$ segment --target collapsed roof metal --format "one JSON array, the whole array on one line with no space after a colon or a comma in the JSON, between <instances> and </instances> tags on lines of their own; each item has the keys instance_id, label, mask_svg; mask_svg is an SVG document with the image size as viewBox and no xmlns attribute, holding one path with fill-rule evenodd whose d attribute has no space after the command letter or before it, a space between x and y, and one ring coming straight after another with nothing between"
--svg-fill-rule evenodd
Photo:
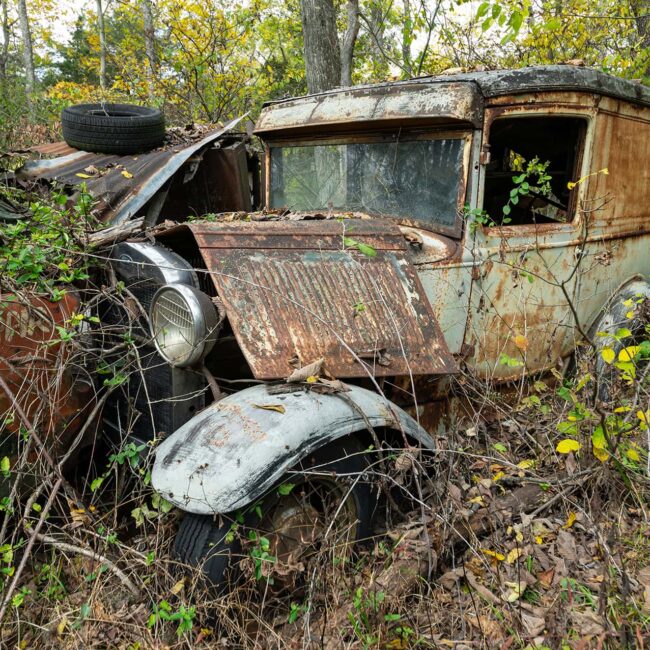
<instances>
[{"instance_id":1,"label":"collapsed roof metal","mask_svg":"<svg viewBox=\"0 0 650 650\"><path fill-rule=\"evenodd\" d=\"M186 163L199 162L204 152L220 138L234 128L244 117L240 117L231 121L221 128L213 131L201 138L185 145L169 145L144 153L125 156L87 152L74 149L63 142L36 146L30 150L45 157L28 161L16 171L16 180L43 180L74 188L85 183L88 190L98 202L94 209L100 220L113 224L121 223L142 212L156 194Z\"/></svg>"}]
</instances>

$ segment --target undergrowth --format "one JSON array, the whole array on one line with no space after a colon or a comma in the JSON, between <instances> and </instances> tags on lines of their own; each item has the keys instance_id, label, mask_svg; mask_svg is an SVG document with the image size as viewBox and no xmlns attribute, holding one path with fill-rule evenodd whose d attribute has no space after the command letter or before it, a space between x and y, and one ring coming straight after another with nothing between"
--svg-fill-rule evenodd
<instances>
[{"instance_id":1,"label":"undergrowth","mask_svg":"<svg viewBox=\"0 0 650 650\"><path fill-rule=\"evenodd\" d=\"M373 539L355 553L325 543L306 565L284 565L273 552L271 540L235 521L231 535L241 537L240 570L227 590L216 590L194 569L175 560L170 544L182 515L150 488L150 464L155 445L103 438L93 425L110 392L141 371L138 336L113 330L101 322L99 305L109 302L141 317L129 292L107 273L98 276L85 255L84 236L92 226L91 197L83 191L73 206L61 192L50 202L32 201L29 218L0 226L1 294L31 304L34 295L63 301L63 285L73 286L83 300L36 348L55 359L49 366L31 368L43 390L36 397L23 385L0 386L3 427L16 442L14 452L2 456L0 467L6 489L1 500L0 556L3 608L0 645L15 648L292 648L296 647L365 648L600 648L643 647L650 635L650 521L648 517L648 472L650 330L623 326L605 336L607 345L583 347L570 372L560 366L545 376L522 380L506 399L493 386L466 373L454 380L453 394L473 399L480 394L483 408L465 414L438 442L437 454L427 457L412 449L370 447L368 475L388 493ZM63 378L88 382L88 405L71 438L52 413L64 410L73 393L58 388ZM647 318L648 301L638 296L625 306L630 323ZM504 356L500 362L514 368L524 363ZM76 454L90 436L91 446ZM607 399L600 389L608 381Z\"/></svg>"}]
</instances>

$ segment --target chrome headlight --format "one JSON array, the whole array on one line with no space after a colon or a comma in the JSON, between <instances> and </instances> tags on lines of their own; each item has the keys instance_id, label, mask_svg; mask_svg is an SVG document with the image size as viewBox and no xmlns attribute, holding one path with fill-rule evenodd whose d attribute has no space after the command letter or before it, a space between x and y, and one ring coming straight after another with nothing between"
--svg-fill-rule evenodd
<instances>
[{"instance_id":1,"label":"chrome headlight","mask_svg":"<svg viewBox=\"0 0 650 650\"><path fill-rule=\"evenodd\" d=\"M194 365L208 354L216 341L220 322L217 310L207 295L196 289L184 284L169 284L160 288L153 298L150 311L151 333L156 347L161 356L172 365L182 367Z\"/></svg>"}]
</instances>

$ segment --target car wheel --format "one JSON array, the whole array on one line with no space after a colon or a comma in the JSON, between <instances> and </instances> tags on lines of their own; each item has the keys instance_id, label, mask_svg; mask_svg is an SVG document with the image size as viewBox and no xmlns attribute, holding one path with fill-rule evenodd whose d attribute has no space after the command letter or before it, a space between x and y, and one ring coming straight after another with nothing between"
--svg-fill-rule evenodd
<instances>
[{"instance_id":1,"label":"car wheel","mask_svg":"<svg viewBox=\"0 0 650 650\"><path fill-rule=\"evenodd\" d=\"M187 514L182 521L174 545L175 555L187 564L199 567L215 586L223 587L237 570L237 559L255 554L244 546L263 544L265 552L261 573L273 573L276 584L296 585L325 548L340 558L350 554L355 546L371 537L376 504L376 493L367 477L368 461L361 444L356 439L348 438L315 450L297 466L260 502L249 507L246 513L217 520L211 516Z\"/></svg>"},{"instance_id":2,"label":"car wheel","mask_svg":"<svg viewBox=\"0 0 650 650\"><path fill-rule=\"evenodd\" d=\"M125 154L136 153L156 148L163 143L165 136L165 124L163 115L160 110L147 107L125 104L79 104L67 108L62 111L61 117L63 136L69 146L85 151L114 154Z\"/></svg>"}]
</instances>

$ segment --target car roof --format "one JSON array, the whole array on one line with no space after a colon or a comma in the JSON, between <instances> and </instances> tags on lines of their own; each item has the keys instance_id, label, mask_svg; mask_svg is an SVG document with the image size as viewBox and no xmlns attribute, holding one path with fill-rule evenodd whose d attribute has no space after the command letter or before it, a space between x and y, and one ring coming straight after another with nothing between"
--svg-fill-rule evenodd
<instances>
[{"instance_id":1,"label":"car roof","mask_svg":"<svg viewBox=\"0 0 650 650\"><path fill-rule=\"evenodd\" d=\"M356 91L368 89L379 91L383 88L392 93L402 85L424 84L425 85L457 83L465 83L474 85L485 99L506 95L540 91L576 91L591 92L650 106L650 88L638 82L623 79L591 67L571 65L544 65L513 69L460 72L421 77L407 80L355 86L348 88L337 88L326 92L303 96L303 98L322 97L352 90ZM295 97L265 102L264 107L302 99Z\"/></svg>"}]
</instances>

